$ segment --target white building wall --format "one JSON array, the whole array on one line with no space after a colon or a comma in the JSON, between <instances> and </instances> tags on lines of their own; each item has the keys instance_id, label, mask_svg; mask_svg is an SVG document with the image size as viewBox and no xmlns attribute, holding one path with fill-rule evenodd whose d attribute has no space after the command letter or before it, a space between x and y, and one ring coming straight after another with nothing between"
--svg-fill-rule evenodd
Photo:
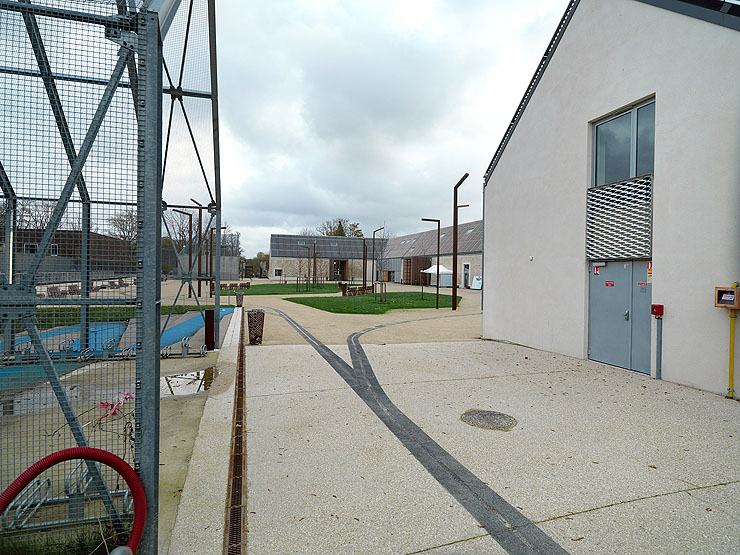
<instances>
[{"instance_id":1,"label":"white building wall","mask_svg":"<svg viewBox=\"0 0 740 555\"><path fill-rule=\"evenodd\" d=\"M587 353L588 280L585 253L586 188L591 184L591 127L589 123L653 95L656 102L655 170L654 179L653 302L666 305L663 332L663 378L723 394L727 389L728 321L726 310L713 308L713 288L740 279L740 259L737 246L740 228L740 65L733 53L740 52L740 32L631 0L582 0L491 178L486 191L483 337L507 340L586 359Z\"/></svg>"}]
</instances>

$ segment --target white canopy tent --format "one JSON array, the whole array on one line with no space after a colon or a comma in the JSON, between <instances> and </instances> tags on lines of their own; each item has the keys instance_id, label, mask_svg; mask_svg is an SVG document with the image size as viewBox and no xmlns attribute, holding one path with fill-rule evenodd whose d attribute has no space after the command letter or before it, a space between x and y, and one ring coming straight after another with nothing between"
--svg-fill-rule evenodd
<instances>
[{"instance_id":1,"label":"white canopy tent","mask_svg":"<svg viewBox=\"0 0 740 555\"><path fill-rule=\"evenodd\" d=\"M444 265L440 265L439 268L440 283L440 287L452 287L452 270L448 269ZM422 271L422 273L431 274L431 285L436 286L437 265L433 265L428 268Z\"/></svg>"}]
</instances>

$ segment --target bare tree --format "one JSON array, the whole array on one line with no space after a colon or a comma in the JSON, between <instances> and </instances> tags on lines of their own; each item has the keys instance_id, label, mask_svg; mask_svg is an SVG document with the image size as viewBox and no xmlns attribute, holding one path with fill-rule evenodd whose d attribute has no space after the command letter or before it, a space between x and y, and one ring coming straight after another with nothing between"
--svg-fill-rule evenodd
<instances>
[{"instance_id":1,"label":"bare tree","mask_svg":"<svg viewBox=\"0 0 740 555\"><path fill-rule=\"evenodd\" d=\"M18 199L16 206L17 229L40 230L46 229L51 220L54 209L56 203L49 201L37 201L25 199Z\"/></svg>"},{"instance_id":2,"label":"bare tree","mask_svg":"<svg viewBox=\"0 0 740 555\"><path fill-rule=\"evenodd\" d=\"M163 218L168 226L163 230L163 234L166 233L168 227L175 249L179 251L188 245L190 237L190 218L186 215L169 209L163 213ZM194 237L197 233L197 229L193 229Z\"/></svg>"},{"instance_id":3,"label":"bare tree","mask_svg":"<svg viewBox=\"0 0 740 555\"><path fill-rule=\"evenodd\" d=\"M240 239L240 232L233 231L227 223L223 224L226 229L222 230L221 239L221 251L223 255L232 256L242 256L242 251Z\"/></svg>"},{"instance_id":4,"label":"bare tree","mask_svg":"<svg viewBox=\"0 0 740 555\"><path fill-rule=\"evenodd\" d=\"M137 237L137 211L132 209L115 214L109 218L108 222L111 229L111 235L124 241L135 244Z\"/></svg>"},{"instance_id":5,"label":"bare tree","mask_svg":"<svg viewBox=\"0 0 740 555\"><path fill-rule=\"evenodd\" d=\"M346 218L336 218L332 220L327 220L317 226L316 230L319 234L329 236L364 237L363 233L358 222L351 222Z\"/></svg>"}]
</instances>

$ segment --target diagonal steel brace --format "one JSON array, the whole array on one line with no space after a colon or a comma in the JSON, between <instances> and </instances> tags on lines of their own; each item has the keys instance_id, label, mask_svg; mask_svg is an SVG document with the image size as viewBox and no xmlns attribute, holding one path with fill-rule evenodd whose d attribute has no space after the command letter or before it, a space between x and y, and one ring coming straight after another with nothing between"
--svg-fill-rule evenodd
<instances>
[{"instance_id":1,"label":"diagonal steel brace","mask_svg":"<svg viewBox=\"0 0 740 555\"><path fill-rule=\"evenodd\" d=\"M100 101L79 151L78 155L72 164L71 170L53 212L48 225L38 245L37 252L28 269L25 279L25 283L30 284L34 283L36 275L56 230L60 223L76 182L86 162L104 118L111 103L119 82L126 67L129 58L132 54L126 48L120 48L118 60Z\"/></svg>"},{"instance_id":2,"label":"diagonal steel brace","mask_svg":"<svg viewBox=\"0 0 740 555\"><path fill-rule=\"evenodd\" d=\"M44 345L37 327L35 316L26 314L21 319L42 365L75 441L79 447L88 447L85 435L63 387L61 381L47 350ZM94 461L86 460L87 465L95 487L113 521L114 527L118 530L124 530L123 522L113 502L112 497L103 477L99 467Z\"/></svg>"}]
</instances>

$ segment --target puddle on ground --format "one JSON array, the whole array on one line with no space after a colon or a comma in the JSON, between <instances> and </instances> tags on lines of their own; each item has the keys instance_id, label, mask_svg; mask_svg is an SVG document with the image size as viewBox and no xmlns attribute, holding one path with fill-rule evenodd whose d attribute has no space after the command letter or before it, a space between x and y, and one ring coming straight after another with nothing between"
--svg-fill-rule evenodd
<instances>
[{"instance_id":1,"label":"puddle on ground","mask_svg":"<svg viewBox=\"0 0 740 555\"><path fill-rule=\"evenodd\" d=\"M160 397L190 395L209 390L214 379L218 374L218 370L212 367L199 371L165 376L160 378Z\"/></svg>"}]
</instances>

